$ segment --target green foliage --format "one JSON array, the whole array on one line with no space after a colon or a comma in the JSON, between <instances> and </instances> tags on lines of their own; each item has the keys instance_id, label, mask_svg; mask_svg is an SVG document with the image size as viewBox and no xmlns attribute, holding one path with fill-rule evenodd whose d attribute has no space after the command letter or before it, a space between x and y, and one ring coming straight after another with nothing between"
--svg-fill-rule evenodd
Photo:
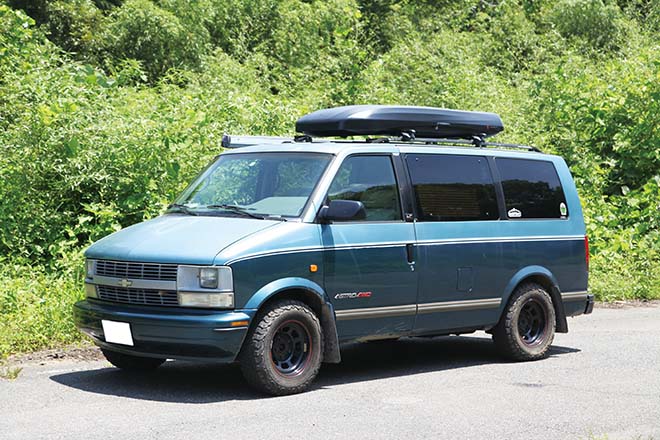
<instances>
[{"instance_id":1,"label":"green foliage","mask_svg":"<svg viewBox=\"0 0 660 440\"><path fill-rule=\"evenodd\" d=\"M112 63L127 59L134 59L142 62L145 71L150 79L154 81L164 75L171 69L195 69L200 66L202 58L208 49L210 37L206 29L185 16L181 18L148 0L128 0L120 7L114 10L108 17L109 21L103 32L101 50Z\"/></svg>"},{"instance_id":2,"label":"green foliage","mask_svg":"<svg viewBox=\"0 0 660 440\"><path fill-rule=\"evenodd\" d=\"M89 56L88 51L100 42L96 41L102 24L103 16L101 12L91 0L61 0L48 3L45 11L48 16L48 31L52 41L66 51L78 53L85 56Z\"/></svg>"},{"instance_id":3,"label":"green foliage","mask_svg":"<svg viewBox=\"0 0 660 440\"><path fill-rule=\"evenodd\" d=\"M22 367L9 366L5 366L0 361L0 378L8 380L15 380L19 376L23 369Z\"/></svg>"},{"instance_id":4,"label":"green foliage","mask_svg":"<svg viewBox=\"0 0 660 440\"><path fill-rule=\"evenodd\" d=\"M207 26L214 44L230 54L241 60L247 57L271 38L272 31L279 21L278 12L279 0L208 0L208 19Z\"/></svg>"},{"instance_id":5,"label":"green foliage","mask_svg":"<svg viewBox=\"0 0 660 440\"><path fill-rule=\"evenodd\" d=\"M9 72L20 64L26 63L31 61L36 51L34 34L30 28L35 23L33 19L0 3L0 73ZM0 84L4 83L3 76L0 74Z\"/></svg>"},{"instance_id":6,"label":"green foliage","mask_svg":"<svg viewBox=\"0 0 660 440\"><path fill-rule=\"evenodd\" d=\"M0 360L11 353L54 347L82 340L82 337L73 324L71 317L73 303L83 297L81 285L82 275L81 271L61 267L61 274L52 274L38 267L4 265L0 271ZM78 257L65 264L74 265L77 269L82 263L82 259Z\"/></svg>"},{"instance_id":7,"label":"green foliage","mask_svg":"<svg viewBox=\"0 0 660 440\"><path fill-rule=\"evenodd\" d=\"M595 49L616 50L622 45L627 36L627 26L619 8L616 3L610 0L562 0L554 3L550 15L550 19L557 28L560 34L566 38L579 40L577 46L583 45Z\"/></svg>"},{"instance_id":8,"label":"green foliage","mask_svg":"<svg viewBox=\"0 0 660 440\"><path fill-rule=\"evenodd\" d=\"M219 150L222 133L291 134L296 117L315 109L338 104L375 103L428 105L499 112L507 127L500 140L535 144L545 151L561 154L571 167L582 198L592 249L591 287L599 299L660 298L660 41L660 2L645 0L511 0L501 1L463 0L125 0L5 0L0 6L0 283L0 355L79 339L70 320L70 304L80 296L79 252L92 242L116 230L157 215Z\"/></svg>"},{"instance_id":9,"label":"green foliage","mask_svg":"<svg viewBox=\"0 0 660 440\"><path fill-rule=\"evenodd\" d=\"M47 9L49 0L6 0L6 3L13 8L19 9L23 10L39 24L48 21L48 16Z\"/></svg>"},{"instance_id":10,"label":"green foliage","mask_svg":"<svg viewBox=\"0 0 660 440\"><path fill-rule=\"evenodd\" d=\"M344 51L355 51L356 47L351 39L358 28L361 15L357 3L350 0L318 0L308 3L297 0L285 0L278 7L278 16L279 22L274 26L270 54L287 68L293 68L307 66L321 66L328 61L327 57L341 57Z\"/></svg>"}]
</instances>

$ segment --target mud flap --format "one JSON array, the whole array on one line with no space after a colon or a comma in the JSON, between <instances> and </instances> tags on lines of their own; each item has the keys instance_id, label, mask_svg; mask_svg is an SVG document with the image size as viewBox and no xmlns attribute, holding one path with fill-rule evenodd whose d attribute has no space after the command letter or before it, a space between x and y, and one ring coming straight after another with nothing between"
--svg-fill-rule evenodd
<instances>
[{"instance_id":1,"label":"mud flap","mask_svg":"<svg viewBox=\"0 0 660 440\"><path fill-rule=\"evenodd\" d=\"M322 305L321 322L324 338L324 344L323 363L341 363L341 357L337 331L334 313L332 307L327 303Z\"/></svg>"},{"instance_id":2,"label":"mud flap","mask_svg":"<svg viewBox=\"0 0 660 440\"><path fill-rule=\"evenodd\" d=\"M550 293L552 299L555 310L556 320L556 333L568 333L568 325L563 302L560 291L557 285L553 285Z\"/></svg>"}]
</instances>

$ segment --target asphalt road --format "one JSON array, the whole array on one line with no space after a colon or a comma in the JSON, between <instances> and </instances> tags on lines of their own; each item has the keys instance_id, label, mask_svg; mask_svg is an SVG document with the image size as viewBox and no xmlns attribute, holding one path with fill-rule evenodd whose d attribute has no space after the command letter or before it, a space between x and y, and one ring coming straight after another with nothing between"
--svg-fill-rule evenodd
<instances>
[{"instance_id":1,"label":"asphalt road","mask_svg":"<svg viewBox=\"0 0 660 440\"><path fill-rule=\"evenodd\" d=\"M597 308L592 315L569 320L571 333L557 336L549 359L530 363L510 363L500 360L487 335L402 340L391 343L360 344L345 347L343 364L324 366L313 390L305 394L276 398L263 397L249 390L236 366L168 362L155 373L135 376L121 372L102 361L54 361L26 364L18 380L0 380L0 439L235 439L242 440L272 438L411 439L417 438L448 439L660 439L660 306L617 309Z\"/></svg>"}]
</instances>

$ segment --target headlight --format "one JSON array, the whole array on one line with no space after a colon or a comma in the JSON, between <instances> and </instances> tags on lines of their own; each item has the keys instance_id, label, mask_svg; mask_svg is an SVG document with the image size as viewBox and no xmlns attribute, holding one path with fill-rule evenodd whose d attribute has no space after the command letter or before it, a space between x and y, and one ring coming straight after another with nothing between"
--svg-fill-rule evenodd
<instances>
[{"instance_id":1,"label":"headlight","mask_svg":"<svg viewBox=\"0 0 660 440\"><path fill-rule=\"evenodd\" d=\"M85 262L85 269L86 277L91 279L94 275L95 270L96 260L86 259Z\"/></svg>"},{"instance_id":2,"label":"headlight","mask_svg":"<svg viewBox=\"0 0 660 440\"><path fill-rule=\"evenodd\" d=\"M211 289L218 289L218 269L214 267L210 268L201 268L199 272L200 287Z\"/></svg>"},{"instance_id":3,"label":"headlight","mask_svg":"<svg viewBox=\"0 0 660 440\"><path fill-rule=\"evenodd\" d=\"M234 308L234 303L233 280L231 268L224 266L187 266L179 265L177 275L177 288L179 304L185 307L228 308Z\"/></svg>"}]
</instances>

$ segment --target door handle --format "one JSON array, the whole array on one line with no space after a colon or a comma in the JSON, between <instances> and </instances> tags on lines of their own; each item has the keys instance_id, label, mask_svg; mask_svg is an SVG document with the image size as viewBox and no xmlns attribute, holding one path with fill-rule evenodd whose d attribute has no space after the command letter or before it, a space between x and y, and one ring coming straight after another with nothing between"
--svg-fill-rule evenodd
<instances>
[{"instance_id":1,"label":"door handle","mask_svg":"<svg viewBox=\"0 0 660 440\"><path fill-rule=\"evenodd\" d=\"M414 264L414 244L407 244L406 246L407 262L410 264Z\"/></svg>"}]
</instances>

